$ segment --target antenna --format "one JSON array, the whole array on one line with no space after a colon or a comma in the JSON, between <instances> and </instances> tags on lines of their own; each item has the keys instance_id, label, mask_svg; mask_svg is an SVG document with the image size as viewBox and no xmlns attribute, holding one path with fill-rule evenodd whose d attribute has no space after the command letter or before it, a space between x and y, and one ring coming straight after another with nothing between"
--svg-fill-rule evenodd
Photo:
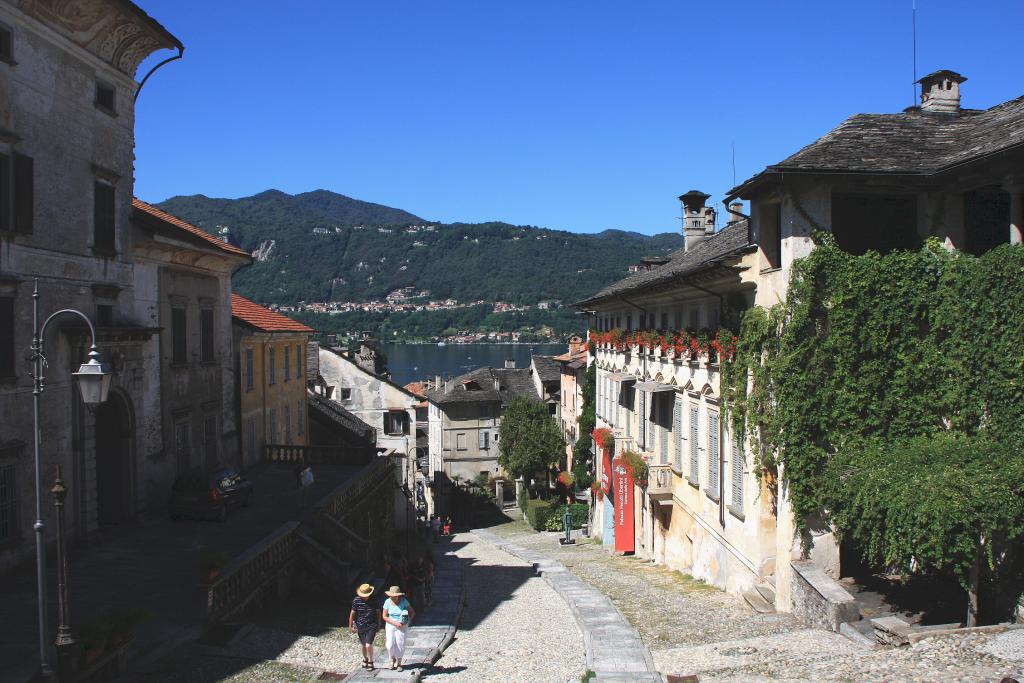
<instances>
[{"instance_id":1,"label":"antenna","mask_svg":"<svg viewBox=\"0 0 1024 683\"><path fill-rule=\"evenodd\" d=\"M917 97L916 84L917 80L916 53L916 0L912 0L912 65L913 70L912 91L912 101L911 106L915 106L917 103Z\"/></svg>"}]
</instances>

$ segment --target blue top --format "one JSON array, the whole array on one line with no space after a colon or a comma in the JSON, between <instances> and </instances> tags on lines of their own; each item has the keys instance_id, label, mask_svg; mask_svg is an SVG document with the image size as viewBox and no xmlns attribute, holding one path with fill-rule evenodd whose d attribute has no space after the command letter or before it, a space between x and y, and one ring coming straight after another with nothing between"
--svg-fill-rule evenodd
<instances>
[{"instance_id":1,"label":"blue top","mask_svg":"<svg viewBox=\"0 0 1024 683\"><path fill-rule=\"evenodd\" d=\"M388 618L403 625L407 625L409 621L409 611L411 608L409 601L403 596L396 605L394 599L390 598L384 602L383 607L387 614Z\"/></svg>"}]
</instances>

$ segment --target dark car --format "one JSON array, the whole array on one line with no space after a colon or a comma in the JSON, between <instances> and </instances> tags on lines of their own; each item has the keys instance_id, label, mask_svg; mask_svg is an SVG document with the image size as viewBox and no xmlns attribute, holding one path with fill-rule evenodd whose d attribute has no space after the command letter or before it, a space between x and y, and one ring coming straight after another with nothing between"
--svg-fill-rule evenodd
<instances>
[{"instance_id":1,"label":"dark car","mask_svg":"<svg viewBox=\"0 0 1024 683\"><path fill-rule=\"evenodd\" d=\"M254 493L253 483L246 479L234 469L222 469L211 471L205 471L197 468L179 476L174 483L169 503L169 509L172 519L183 517L212 518L221 521L226 520L229 508L249 505Z\"/></svg>"}]
</instances>

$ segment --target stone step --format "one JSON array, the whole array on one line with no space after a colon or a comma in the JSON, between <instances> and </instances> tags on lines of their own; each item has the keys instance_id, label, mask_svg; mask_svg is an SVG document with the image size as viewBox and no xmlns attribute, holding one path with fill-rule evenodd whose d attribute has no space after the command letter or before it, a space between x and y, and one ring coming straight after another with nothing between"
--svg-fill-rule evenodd
<instances>
[{"instance_id":1,"label":"stone step","mask_svg":"<svg viewBox=\"0 0 1024 683\"><path fill-rule=\"evenodd\" d=\"M775 602L775 591L773 587L767 584L758 583L754 587L757 592L763 597L765 601L774 606Z\"/></svg>"},{"instance_id":2,"label":"stone step","mask_svg":"<svg viewBox=\"0 0 1024 683\"><path fill-rule=\"evenodd\" d=\"M754 611L763 614L770 614L776 611L773 605L767 601L757 590L748 590L743 592L743 598Z\"/></svg>"}]
</instances>

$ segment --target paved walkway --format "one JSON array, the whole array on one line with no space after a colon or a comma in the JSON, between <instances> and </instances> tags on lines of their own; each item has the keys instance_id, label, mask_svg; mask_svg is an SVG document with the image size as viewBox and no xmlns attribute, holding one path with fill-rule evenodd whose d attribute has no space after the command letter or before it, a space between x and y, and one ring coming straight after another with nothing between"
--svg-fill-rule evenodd
<instances>
[{"instance_id":1,"label":"paved walkway","mask_svg":"<svg viewBox=\"0 0 1024 683\"><path fill-rule=\"evenodd\" d=\"M201 634L200 610L202 601L200 559L205 553L222 551L234 557L286 522L310 513L312 503L349 478L359 468L319 466L317 480L307 497L306 511L299 511L294 475L290 466L271 465L254 473L255 495L251 507L232 510L227 522L192 520L173 522L165 517L124 526L107 532L105 540L94 546L73 551L69 559L72 628L75 633L85 622L110 607L143 608L149 616L137 632L128 656L150 653L166 643ZM37 668L38 654L35 566L33 561L6 575L0 585L0 681L26 681ZM54 636L56 631L56 562L52 557L48 560L50 629Z\"/></svg>"},{"instance_id":2,"label":"paved walkway","mask_svg":"<svg viewBox=\"0 0 1024 683\"><path fill-rule=\"evenodd\" d=\"M502 539L487 530L475 530L474 534L514 556L531 564L567 603L582 634L585 648L587 670L595 672L594 683L661 682L661 677L657 672L650 652L642 641L639 633L623 616L606 596L571 573L559 562L550 558L548 554Z\"/></svg>"}]
</instances>

